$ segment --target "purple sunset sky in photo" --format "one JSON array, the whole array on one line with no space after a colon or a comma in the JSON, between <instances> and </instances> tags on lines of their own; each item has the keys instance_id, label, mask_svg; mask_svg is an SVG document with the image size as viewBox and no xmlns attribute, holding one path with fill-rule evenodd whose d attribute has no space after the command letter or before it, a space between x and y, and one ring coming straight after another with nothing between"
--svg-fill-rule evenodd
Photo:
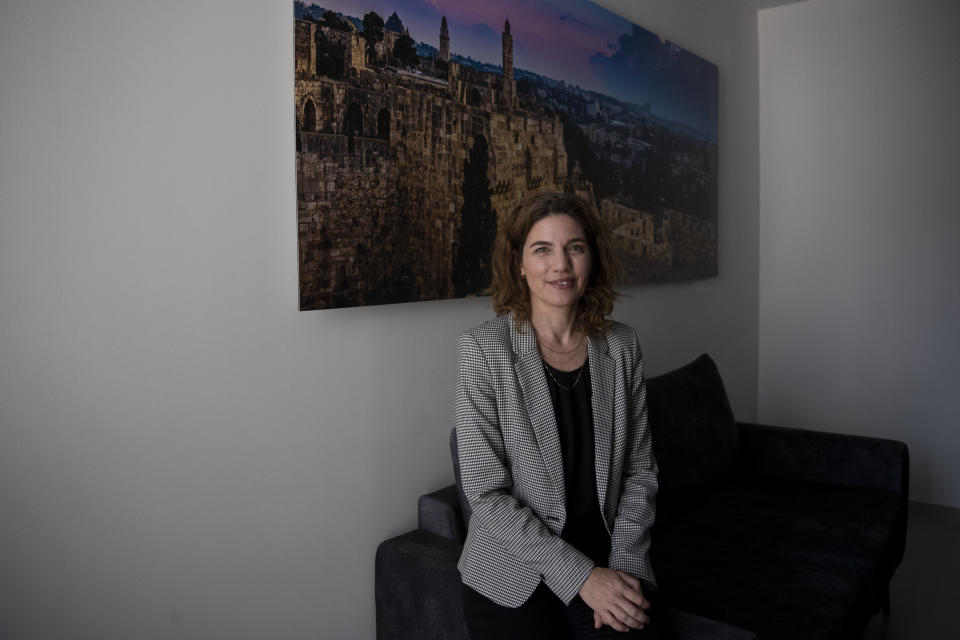
<instances>
[{"instance_id":1,"label":"purple sunset sky in photo","mask_svg":"<svg viewBox=\"0 0 960 640\"><path fill-rule=\"evenodd\" d=\"M693 127L715 140L716 135L717 69L715 65L600 7L584 0L484 0L480 2L455 0L306 0L325 8L361 18L369 11L376 11L385 21L395 10L415 41L439 46L440 17L447 16L452 52L497 65L501 64L501 36L505 19L509 18L514 44L514 66L636 104L650 103L655 114Z\"/></svg>"}]
</instances>

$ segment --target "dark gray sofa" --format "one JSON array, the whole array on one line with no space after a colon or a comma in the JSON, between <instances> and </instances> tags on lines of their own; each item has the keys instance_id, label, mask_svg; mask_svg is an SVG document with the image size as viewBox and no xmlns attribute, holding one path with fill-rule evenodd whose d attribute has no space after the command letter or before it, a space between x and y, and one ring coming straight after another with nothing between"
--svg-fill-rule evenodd
<instances>
[{"instance_id":1,"label":"dark gray sofa","mask_svg":"<svg viewBox=\"0 0 960 640\"><path fill-rule=\"evenodd\" d=\"M655 452L660 467L657 521L653 531L652 559L662 594L682 640L706 639L823 640L860 637L873 614L882 609L889 614L889 581L902 558L905 544L909 467L907 446L902 442L735 422L715 363L705 354L687 366L647 380L647 398ZM468 639L461 608L457 563L466 529L462 498L453 485L419 498L419 529L380 543L376 557L377 636L379 640ZM457 473L455 439L450 440Z\"/></svg>"}]
</instances>

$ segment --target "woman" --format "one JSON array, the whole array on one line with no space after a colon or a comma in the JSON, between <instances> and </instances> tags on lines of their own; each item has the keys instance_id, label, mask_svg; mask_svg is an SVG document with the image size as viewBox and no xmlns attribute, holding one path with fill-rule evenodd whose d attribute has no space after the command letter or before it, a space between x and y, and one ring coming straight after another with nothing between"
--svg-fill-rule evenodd
<instances>
[{"instance_id":1,"label":"woman","mask_svg":"<svg viewBox=\"0 0 960 640\"><path fill-rule=\"evenodd\" d=\"M493 251L493 307L499 317L459 336L456 392L456 428L462 488L473 512L459 566L462 578L464 610L472 638L586 638L623 637L622 631L644 638L665 638L660 613L651 607L656 583L648 555L658 475L647 425L642 355L633 329L605 318L612 309L615 260L594 206L572 194L541 194L524 201L501 225Z\"/></svg>"}]
</instances>

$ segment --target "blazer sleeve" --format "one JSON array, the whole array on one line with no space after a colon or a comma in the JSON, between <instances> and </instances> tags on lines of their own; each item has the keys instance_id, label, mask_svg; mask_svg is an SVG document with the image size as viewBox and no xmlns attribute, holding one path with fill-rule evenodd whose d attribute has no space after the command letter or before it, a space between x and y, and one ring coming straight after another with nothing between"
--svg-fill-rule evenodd
<instances>
[{"instance_id":1,"label":"blazer sleeve","mask_svg":"<svg viewBox=\"0 0 960 640\"><path fill-rule=\"evenodd\" d=\"M461 478L464 492L472 510L471 527L479 527L479 534L492 540L532 571L542 576L543 582L567 605L577 594L594 567L594 563L585 555L551 531L537 515L514 495L513 479L507 459L492 375L483 351L473 335L466 333L459 337L455 402L455 418Z\"/></svg>"},{"instance_id":2,"label":"blazer sleeve","mask_svg":"<svg viewBox=\"0 0 960 640\"><path fill-rule=\"evenodd\" d=\"M658 487L658 468L653 454L651 433L648 423L643 356L635 332L631 332L632 340L630 351L632 363L627 370L632 377L627 386L630 392L628 400L629 416L627 447L619 504L615 518L611 541L610 568L627 572L655 586L656 582L650 561L650 531L655 519L655 499Z\"/></svg>"}]
</instances>

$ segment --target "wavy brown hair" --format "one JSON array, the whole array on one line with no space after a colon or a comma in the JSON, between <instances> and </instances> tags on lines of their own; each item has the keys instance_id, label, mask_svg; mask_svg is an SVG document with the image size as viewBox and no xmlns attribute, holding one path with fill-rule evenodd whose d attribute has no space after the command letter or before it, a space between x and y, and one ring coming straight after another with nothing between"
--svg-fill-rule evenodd
<instances>
[{"instance_id":1,"label":"wavy brown hair","mask_svg":"<svg viewBox=\"0 0 960 640\"><path fill-rule=\"evenodd\" d=\"M591 254L591 272L586 291L580 300L575 325L576 329L586 334L597 334L603 331L617 295L612 287L619 274L620 268L612 249L608 234L600 220L596 207L591 201L572 193L541 193L529 197L519 204L499 226L492 254L493 280L489 290L493 298L493 308L496 314L513 313L517 328L530 319L531 307L528 285L520 275L520 262L525 241L530 230L537 221L550 215L559 214L570 216L583 227Z\"/></svg>"}]
</instances>

